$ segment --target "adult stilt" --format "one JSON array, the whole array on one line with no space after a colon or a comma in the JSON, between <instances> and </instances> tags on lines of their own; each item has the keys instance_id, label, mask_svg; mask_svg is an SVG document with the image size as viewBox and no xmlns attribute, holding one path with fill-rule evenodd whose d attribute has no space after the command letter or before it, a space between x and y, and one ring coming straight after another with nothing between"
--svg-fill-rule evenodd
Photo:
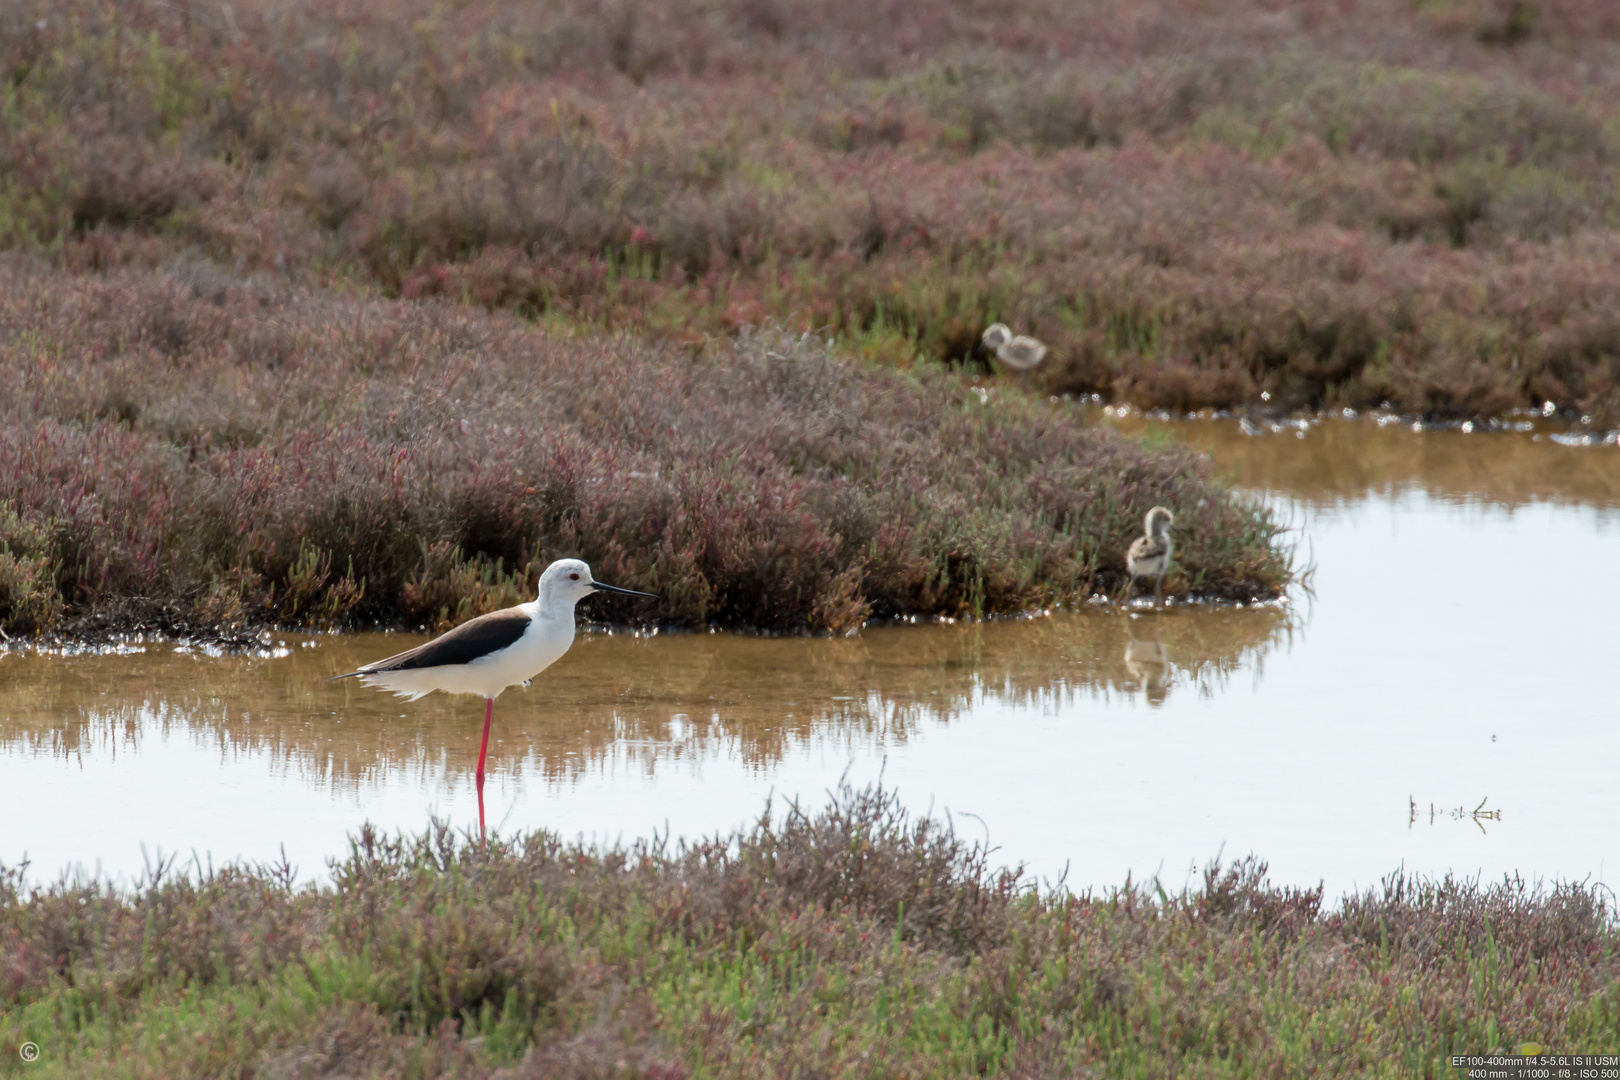
<instances>
[{"instance_id":1,"label":"adult stilt","mask_svg":"<svg viewBox=\"0 0 1620 1080\"><path fill-rule=\"evenodd\" d=\"M574 559L560 559L550 565L540 577L537 600L475 617L426 643L334 678L355 678L413 701L435 690L479 695L486 698L486 716L476 773L481 839L485 832L483 790L494 699L508 687L524 686L568 651L575 637L575 604L595 592L602 591L655 598L651 595L594 581L587 563Z\"/></svg>"}]
</instances>

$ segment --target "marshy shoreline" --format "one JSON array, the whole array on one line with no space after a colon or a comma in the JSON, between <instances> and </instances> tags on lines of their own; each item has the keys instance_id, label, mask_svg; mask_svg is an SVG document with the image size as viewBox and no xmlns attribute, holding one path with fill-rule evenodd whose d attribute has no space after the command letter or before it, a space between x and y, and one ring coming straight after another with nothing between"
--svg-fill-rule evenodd
<instances>
[{"instance_id":1,"label":"marshy shoreline","mask_svg":"<svg viewBox=\"0 0 1620 1080\"><path fill-rule=\"evenodd\" d=\"M274 650L285 636L338 635L357 633L428 635L429 625L382 625L314 628L304 625L265 622L227 626L194 626L178 615L172 623L121 622L117 614L96 613L32 636L0 636L0 652L37 652L67 654L115 654L135 648L209 649L222 655L251 654ZM1151 596L1133 595L1123 600L1095 593L1072 606L1056 604L1047 607L958 618L946 615L902 615L887 619L871 618L858 625L837 631L802 626L784 629L737 626L607 622L581 617L576 632L585 637L622 635L641 637L720 633L745 638L786 638L851 637L868 630L1043 619L1054 615L1101 612L1126 616L1150 609ZM1292 603L1289 592L1267 599L1232 600L1170 597L1163 609L1180 612L1231 609L1288 609ZM1301 575L1291 570L1292 581Z\"/></svg>"},{"instance_id":2,"label":"marshy shoreline","mask_svg":"<svg viewBox=\"0 0 1620 1080\"><path fill-rule=\"evenodd\" d=\"M114 1068L170 1077L326 1074L679 1078L796 1075L1169 1075L1194 1066L1221 1075L1364 1074L1443 1077L1452 1053L1511 1052L1528 1042L1566 1053L1611 1051L1620 1014L1620 927L1611 896L1599 886L1391 877L1328 905L1321 890L1273 886L1256 858L1206 865L1198 881L1168 889L1159 879L1079 894L994 865L992 848L965 840L941 822L909 817L892 791L840 788L823 808L777 807L730 835L672 843L667 836L605 849L541 833L491 838L487 848L442 826L390 839L366 827L318 883L288 864L186 869L162 859L142 880L121 887L69 877L25 886L20 867L0 869L0 1044L42 1047L41 1076Z\"/></svg>"}]
</instances>

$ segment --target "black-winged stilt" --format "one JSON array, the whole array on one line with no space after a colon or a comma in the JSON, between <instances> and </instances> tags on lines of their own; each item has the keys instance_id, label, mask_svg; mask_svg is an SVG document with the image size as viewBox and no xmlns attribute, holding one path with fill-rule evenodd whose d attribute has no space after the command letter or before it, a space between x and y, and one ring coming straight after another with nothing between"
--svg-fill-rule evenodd
<instances>
[{"instance_id":1,"label":"black-winged stilt","mask_svg":"<svg viewBox=\"0 0 1620 1080\"><path fill-rule=\"evenodd\" d=\"M1144 535L1135 539L1127 551L1126 565L1133 584L1137 578L1150 577L1155 579L1155 605L1162 601L1163 577L1167 570L1172 550L1172 543L1169 532L1174 520L1172 512L1163 506L1155 506L1146 515L1144 521Z\"/></svg>"},{"instance_id":2,"label":"black-winged stilt","mask_svg":"<svg viewBox=\"0 0 1620 1080\"><path fill-rule=\"evenodd\" d=\"M484 828L483 786L494 699L508 686L525 685L561 657L570 648L575 636L574 608L577 602L598 590L650 598L651 594L595 582L588 564L580 560L566 559L553 562L540 577L537 600L476 617L424 644L338 676L333 681L357 676L365 684L414 700L434 691L482 695L486 700L486 714L476 773L481 834Z\"/></svg>"}]
</instances>

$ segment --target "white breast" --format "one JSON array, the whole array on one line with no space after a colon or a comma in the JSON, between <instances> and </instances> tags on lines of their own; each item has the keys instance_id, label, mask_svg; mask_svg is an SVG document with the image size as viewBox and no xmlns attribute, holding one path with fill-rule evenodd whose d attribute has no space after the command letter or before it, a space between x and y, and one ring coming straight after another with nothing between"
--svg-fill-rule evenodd
<instances>
[{"instance_id":1,"label":"white breast","mask_svg":"<svg viewBox=\"0 0 1620 1080\"><path fill-rule=\"evenodd\" d=\"M1134 541L1127 553L1127 571L1133 577L1158 577L1166 571L1171 552L1171 541L1167 534L1155 542L1146 537L1141 537Z\"/></svg>"}]
</instances>

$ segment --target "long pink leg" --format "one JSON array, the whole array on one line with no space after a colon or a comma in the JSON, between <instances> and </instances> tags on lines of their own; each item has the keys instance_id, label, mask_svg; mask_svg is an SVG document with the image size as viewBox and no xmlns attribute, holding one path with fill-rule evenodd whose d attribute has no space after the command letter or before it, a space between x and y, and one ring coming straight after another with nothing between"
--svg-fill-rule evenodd
<instances>
[{"instance_id":1,"label":"long pink leg","mask_svg":"<svg viewBox=\"0 0 1620 1080\"><path fill-rule=\"evenodd\" d=\"M485 830L485 822L483 796L487 750L493 710L493 699L489 697L486 701L486 715L476 773L476 784L479 808L481 839Z\"/></svg>"},{"instance_id":2,"label":"long pink leg","mask_svg":"<svg viewBox=\"0 0 1620 1080\"><path fill-rule=\"evenodd\" d=\"M485 823L483 789L480 785L477 790L477 797L480 821L480 842L481 848L487 848L487 839L485 835Z\"/></svg>"}]
</instances>

